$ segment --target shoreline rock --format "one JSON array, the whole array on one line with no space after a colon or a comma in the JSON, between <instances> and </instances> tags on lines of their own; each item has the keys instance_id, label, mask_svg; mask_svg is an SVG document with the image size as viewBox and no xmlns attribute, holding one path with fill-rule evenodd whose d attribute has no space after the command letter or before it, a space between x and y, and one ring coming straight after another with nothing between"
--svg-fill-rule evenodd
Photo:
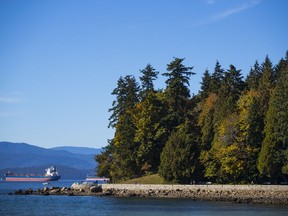
<instances>
[{"instance_id":1,"label":"shoreline rock","mask_svg":"<svg viewBox=\"0 0 288 216\"><path fill-rule=\"evenodd\" d=\"M288 206L288 186L278 185L203 185L161 185L117 184L102 184L104 185L80 187L76 189L64 187L63 188L57 187L50 187L52 188L45 187L42 189L33 190L29 188L25 190L19 190L14 193L16 195L55 195L78 196L103 196L126 197L139 197L162 198L188 198L193 200L206 201L226 201L236 203L266 204Z\"/></svg>"}]
</instances>

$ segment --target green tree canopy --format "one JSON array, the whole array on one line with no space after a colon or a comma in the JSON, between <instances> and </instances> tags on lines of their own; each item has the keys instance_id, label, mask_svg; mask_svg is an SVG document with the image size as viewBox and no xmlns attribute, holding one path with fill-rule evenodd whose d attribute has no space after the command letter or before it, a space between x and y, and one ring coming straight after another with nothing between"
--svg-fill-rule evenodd
<instances>
[{"instance_id":1,"label":"green tree canopy","mask_svg":"<svg viewBox=\"0 0 288 216\"><path fill-rule=\"evenodd\" d=\"M160 163L160 155L167 139L169 135L164 125L165 125L162 119L166 116L166 105L162 102L158 95L162 93L157 93L150 91L146 96L144 100L137 104L135 109L134 116L134 123L136 130L134 140L139 146L137 153L137 162L141 168L142 171L149 172L156 172Z\"/></svg>"},{"instance_id":2,"label":"green tree canopy","mask_svg":"<svg viewBox=\"0 0 288 216\"><path fill-rule=\"evenodd\" d=\"M287 136L288 132L288 73L288 67L282 67L279 78L276 83L276 87L272 94L270 99L269 106L265 120L265 130L264 128L265 137L262 146L261 151L259 155L258 168L261 174L270 178L275 182L279 181L283 176L288 174L286 169L288 163L287 159L288 140Z\"/></svg>"},{"instance_id":3,"label":"green tree canopy","mask_svg":"<svg viewBox=\"0 0 288 216\"><path fill-rule=\"evenodd\" d=\"M229 70L225 72L225 76L222 82L219 92L217 102L215 105L215 110L214 117L213 121L214 127L217 127L220 122L227 116L235 112L236 110L237 105L236 105L239 98L241 94L245 87L245 84L242 78L241 70L237 70L235 66L231 65Z\"/></svg>"},{"instance_id":4,"label":"green tree canopy","mask_svg":"<svg viewBox=\"0 0 288 216\"><path fill-rule=\"evenodd\" d=\"M186 67L183 63L184 59L175 58L167 66L167 72L162 74L166 79L166 88L162 90L155 89L153 82L157 77L158 73L149 63L140 73L141 89L133 76L120 77L115 88L112 93L115 97L112 105L109 126L115 130L114 136L100 154L94 158L98 163L98 174L111 177L113 181L132 178L151 173L159 173L166 181L180 183L189 183L193 181L211 181L219 183L244 183L270 181L276 183L288 179L288 85L288 51L274 68L268 56L261 65L256 61L244 83L241 71L232 65L225 72L217 61L212 75L208 70L204 72L199 93L190 97L189 83L193 67Z\"/></svg>"},{"instance_id":5,"label":"green tree canopy","mask_svg":"<svg viewBox=\"0 0 288 216\"><path fill-rule=\"evenodd\" d=\"M198 145L197 134L195 137L197 130L193 129L195 123L187 121L180 126L178 130L173 132L169 138L161 154L161 163L159 169L159 174L163 177L165 181L179 183L190 183L193 181L197 181L199 176L198 170L199 168L199 149Z\"/></svg>"}]
</instances>

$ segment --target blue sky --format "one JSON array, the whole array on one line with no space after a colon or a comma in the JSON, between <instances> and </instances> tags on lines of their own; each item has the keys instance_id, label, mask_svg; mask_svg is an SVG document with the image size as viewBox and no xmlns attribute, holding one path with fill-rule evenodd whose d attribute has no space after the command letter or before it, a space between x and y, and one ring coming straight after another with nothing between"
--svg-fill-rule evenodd
<instances>
[{"instance_id":1,"label":"blue sky","mask_svg":"<svg viewBox=\"0 0 288 216\"><path fill-rule=\"evenodd\" d=\"M57 146L83 146L100 148L107 145L107 139L113 138L113 130L108 128L109 109L114 99L111 93L115 87L120 76L134 75L138 78L141 70L149 63L161 73L166 72L166 65L172 61L174 57L185 58L184 65L194 67L195 75L191 77L190 87L191 93L198 93L202 75L205 70L213 71L217 59L225 70L232 64L246 76L256 59L262 62L267 54L275 65L288 49L287 29L288 13L288 1L284 0L136 0L46 0L0 0L0 141L25 142L47 148ZM165 79L160 75L155 84L157 88L165 88Z\"/></svg>"}]
</instances>

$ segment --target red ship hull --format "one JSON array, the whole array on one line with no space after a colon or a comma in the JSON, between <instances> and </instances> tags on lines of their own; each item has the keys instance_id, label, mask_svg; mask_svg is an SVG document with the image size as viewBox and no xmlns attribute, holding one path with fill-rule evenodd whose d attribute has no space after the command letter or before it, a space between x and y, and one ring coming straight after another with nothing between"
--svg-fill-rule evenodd
<instances>
[{"instance_id":1,"label":"red ship hull","mask_svg":"<svg viewBox=\"0 0 288 216\"><path fill-rule=\"evenodd\" d=\"M56 181L60 179L60 176L57 176L57 179L56 176L54 177L39 177L41 176L37 177L36 176L34 177L10 177L6 176L5 181L14 182L39 182L52 181Z\"/></svg>"}]
</instances>

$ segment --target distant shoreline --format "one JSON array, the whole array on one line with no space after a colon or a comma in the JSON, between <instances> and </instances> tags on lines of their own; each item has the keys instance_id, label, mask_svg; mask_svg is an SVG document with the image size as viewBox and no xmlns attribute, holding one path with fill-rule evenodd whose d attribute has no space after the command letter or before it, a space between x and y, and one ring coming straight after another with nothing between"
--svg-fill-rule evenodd
<instances>
[{"instance_id":1,"label":"distant shoreline","mask_svg":"<svg viewBox=\"0 0 288 216\"><path fill-rule=\"evenodd\" d=\"M238 203L266 204L288 206L288 186L284 185L155 185L133 184L104 184L102 185L89 187L87 186L76 188L70 188L62 187L64 188L52 187L50 188L46 187L34 191L28 188L26 191L19 190L14 193L17 195L27 195L31 194L38 195L56 195L79 196L103 196L126 197L140 197L175 198L186 198L194 200L209 201L225 201Z\"/></svg>"}]
</instances>

